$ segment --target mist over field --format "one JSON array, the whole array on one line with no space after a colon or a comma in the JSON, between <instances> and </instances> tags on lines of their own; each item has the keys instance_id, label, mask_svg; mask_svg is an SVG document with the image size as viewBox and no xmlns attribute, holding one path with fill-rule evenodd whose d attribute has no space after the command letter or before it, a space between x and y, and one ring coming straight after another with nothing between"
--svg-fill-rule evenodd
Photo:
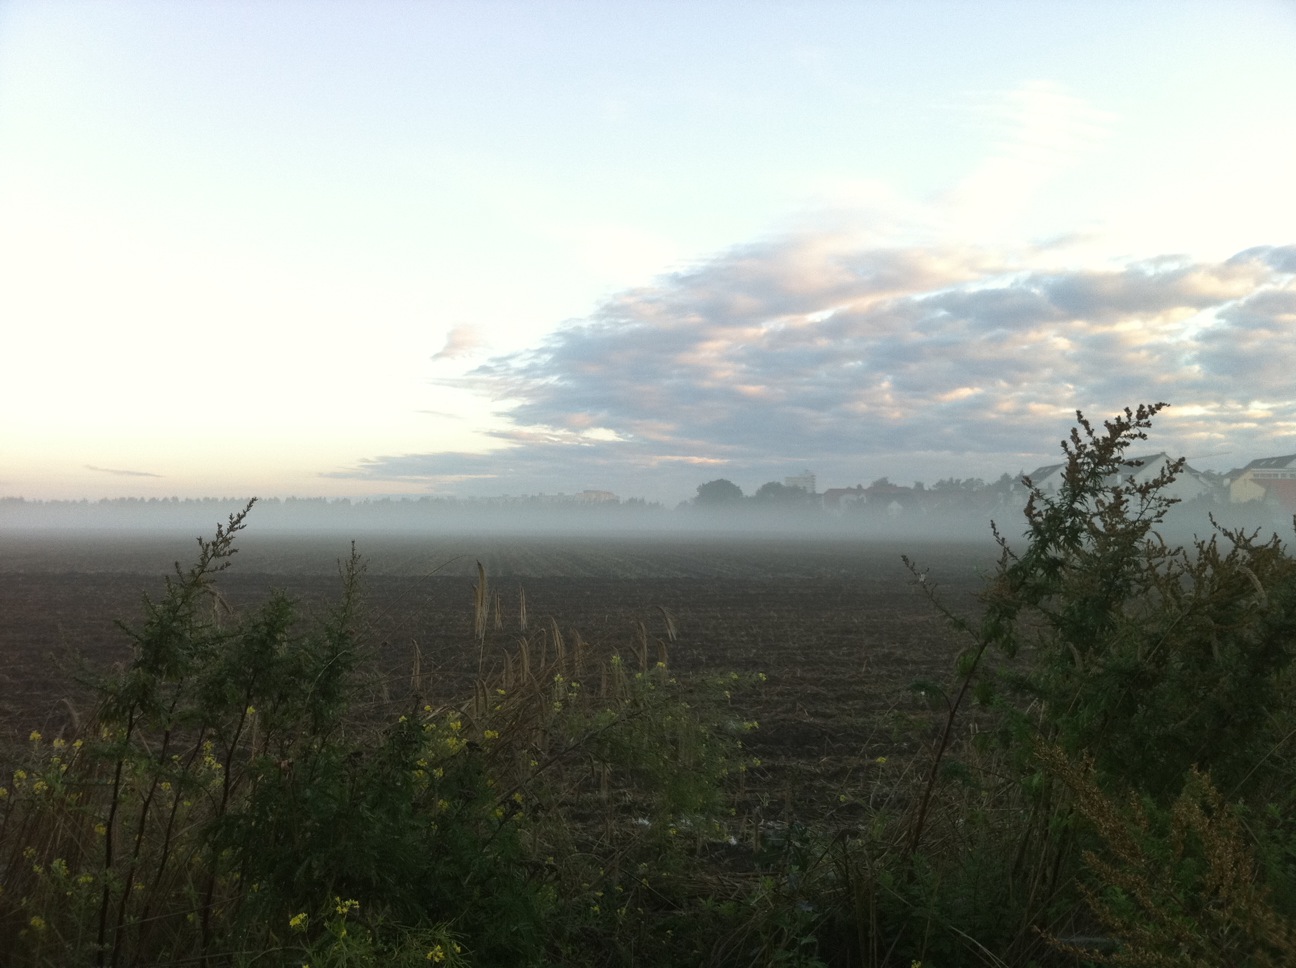
<instances>
[{"instance_id":1,"label":"mist over field","mask_svg":"<svg viewBox=\"0 0 1296 968\"><path fill-rule=\"evenodd\" d=\"M597 548L599 560L635 559L667 547L731 549L734 554L759 554L761 548L776 545L833 548L887 546L914 553L929 545L965 545L993 550L995 529L1015 548L1026 528L1024 491L990 508L866 506L831 512L813 502L801 507L770 507L748 498L735 505L709 508L686 503L672 509L640 503L577 506L402 500L359 502L314 500L265 500L254 503L237 544L247 551L240 567L251 557L309 559L329 570L353 540L361 554L391 562L417 559L429 568L456 558L472 561L492 550L517 546ZM247 505L244 499L194 501L31 502L0 500L0 570L16 569L36 549L61 548L65 560L95 560L97 568L114 568L112 556L145 547L168 550L137 563L146 572L192 558L196 538L207 537ZM1215 525L1292 537L1292 515L1261 503L1235 505L1200 500L1174 506L1158 531L1172 545L1213 534ZM539 574L546 568L533 559L527 567Z\"/></svg>"}]
</instances>

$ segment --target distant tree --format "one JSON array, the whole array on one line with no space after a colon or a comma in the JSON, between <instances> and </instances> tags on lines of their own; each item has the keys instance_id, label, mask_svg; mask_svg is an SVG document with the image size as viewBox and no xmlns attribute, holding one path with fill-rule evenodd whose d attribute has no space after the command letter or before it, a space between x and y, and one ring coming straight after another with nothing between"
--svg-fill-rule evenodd
<instances>
[{"instance_id":1,"label":"distant tree","mask_svg":"<svg viewBox=\"0 0 1296 968\"><path fill-rule=\"evenodd\" d=\"M891 483L886 475L873 481L869 486L871 488L886 487L890 487Z\"/></svg>"},{"instance_id":2,"label":"distant tree","mask_svg":"<svg viewBox=\"0 0 1296 968\"><path fill-rule=\"evenodd\" d=\"M801 505L807 502L810 496L804 488L795 486L790 486L774 481L763 484L753 495L753 499L762 505L787 507Z\"/></svg>"},{"instance_id":3,"label":"distant tree","mask_svg":"<svg viewBox=\"0 0 1296 968\"><path fill-rule=\"evenodd\" d=\"M694 504L700 507L719 507L735 505L743 499L743 492L739 486L725 479L718 479L698 486Z\"/></svg>"}]
</instances>

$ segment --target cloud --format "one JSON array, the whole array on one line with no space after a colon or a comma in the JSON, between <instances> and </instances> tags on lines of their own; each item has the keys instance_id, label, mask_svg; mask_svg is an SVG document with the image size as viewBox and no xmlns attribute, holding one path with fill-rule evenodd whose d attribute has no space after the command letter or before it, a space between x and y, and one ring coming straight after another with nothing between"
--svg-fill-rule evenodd
<instances>
[{"instance_id":1,"label":"cloud","mask_svg":"<svg viewBox=\"0 0 1296 968\"><path fill-rule=\"evenodd\" d=\"M164 475L149 472L134 470L106 468L86 464L84 468L89 471L119 476L156 478L160 478Z\"/></svg>"},{"instance_id":2,"label":"cloud","mask_svg":"<svg viewBox=\"0 0 1296 968\"><path fill-rule=\"evenodd\" d=\"M1246 295L1269 274L1268 267L1255 261L1206 266L1186 264L1173 257L1134 264L1119 272L1072 272L1040 280L1049 300L1059 310L1079 318L1103 318L1116 321L1133 318L1147 319L1161 314L1201 310Z\"/></svg>"},{"instance_id":3,"label":"cloud","mask_svg":"<svg viewBox=\"0 0 1296 968\"><path fill-rule=\"evenodd\" d=\"M1228 438L1243 455L1291 450L1296 432L1296 281L1296 247L1250 249L1220 263L1198 263L1171 255L1105 268L1057 268L1047 264L1047 252L1012 258L972 246L890 248L869 246L845 234L828 237L805 234L744 246L609 299L590 316L559 330L531 350L492 358L451 383L497 403L510 426L492 434L499 449L489 454L396 455L369 460L346 475L436 481L464 475L488 477L497 492L620 485L628 495L653 491L652 482L678 488L704 472L728 471L754 485L809 465L828 487L887 474L903 478L903 462L929 474L984 475L1052 458L1077 409L1100 419L1129 405L1166 399L1174 405L1158 423L1158 444L1190 453L1216 449Z\"/></svg>"},{"instance_id":4,"label":"cloud","mask_svg":"<svg viewBox=\"0 0 1296 968\"><path fill-rule=\"evenodd\" d=\"M1226 373L1237 374L1239 378L1232 386L1219 388L1221 400L1236 404L1296 397L1293 375L1296 371L1296 289L1269 289L1256 292L1232 304L1220 313L1216 324L1203 332L1190 359L1196 370L1206 378L1211 374Z\"/></svg>"},{"instance_id":5,"label":"cloud","mask_svg":"<svg viewBox=\"0 0 1296 968\"><path fill-rule=\"evenodd\" d=\"M989 92L977 98L970 113L991 136L994 145L986 160L946 196L945 201L955 222L961 222L974 237L988 228L1002 226L1026 209L1040 188L1090 155L1107 141L1116 118L1052 82L1032 80L1007 91Z\"/></svg>"},{"instance_id":6,"label":"cloud","mask_svg":"<svg viewBox=\"0 0 1296 968\"><path fill-rule=\"evenodd\" d=\"M444 347L432 356L433 360L446 360L458 358L469 355L479 348L482 342L481 338L475 329L468 325L459 325L453 327L448 331Z\"/></svg>"}]
</instances>

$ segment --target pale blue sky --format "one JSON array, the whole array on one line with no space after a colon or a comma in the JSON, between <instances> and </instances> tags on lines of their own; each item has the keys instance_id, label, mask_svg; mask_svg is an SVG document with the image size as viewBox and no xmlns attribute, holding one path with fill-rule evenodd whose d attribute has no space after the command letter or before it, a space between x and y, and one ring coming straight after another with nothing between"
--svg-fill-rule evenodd
<instances>
[{"instance_id":1,"label":"pale blue sky","mask_svg":"<svg viewBox=\"0 0 1296 968\"><path fill-rule=\"evenodd\" d=\"M78 3L18 1L0 6L0 317L8 371L0 387L0 494L52 497L139 495L492 494L601 489L674 502L717 475L749 488L811 466L825 487L872 480L995 475L1050 460L1076 406L1098 415L1152 398L1170 400L1161 441L1218 467L1296 448L1294 245L1296 241L1296 3L492 3Z\"/></svg>"}]
</instances>

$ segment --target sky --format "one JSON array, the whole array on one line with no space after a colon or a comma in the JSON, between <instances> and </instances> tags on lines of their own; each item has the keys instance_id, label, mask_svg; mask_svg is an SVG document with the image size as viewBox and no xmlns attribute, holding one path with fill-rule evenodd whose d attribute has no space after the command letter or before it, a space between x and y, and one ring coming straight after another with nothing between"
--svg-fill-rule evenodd
<instances>
[{"instance_id":1,"label":"sky","mask_svg":"<svg viewBox=\"0 0 1296 968\"><path fill-rule=\"evenodd\" d=\"M493 496L602 490L674 504L717 477L754 489L808 469L827 487L1014 474L1056 461L1078 408L1096 420L1144 402L1166 401L1148 448L1186 455L1198 469L1225 469L1296 447L1296 2L761 2L499 2L85 2L6 0L0 17L0 496L52 499L133 496Z\"/></svg>"}]
</instances>

